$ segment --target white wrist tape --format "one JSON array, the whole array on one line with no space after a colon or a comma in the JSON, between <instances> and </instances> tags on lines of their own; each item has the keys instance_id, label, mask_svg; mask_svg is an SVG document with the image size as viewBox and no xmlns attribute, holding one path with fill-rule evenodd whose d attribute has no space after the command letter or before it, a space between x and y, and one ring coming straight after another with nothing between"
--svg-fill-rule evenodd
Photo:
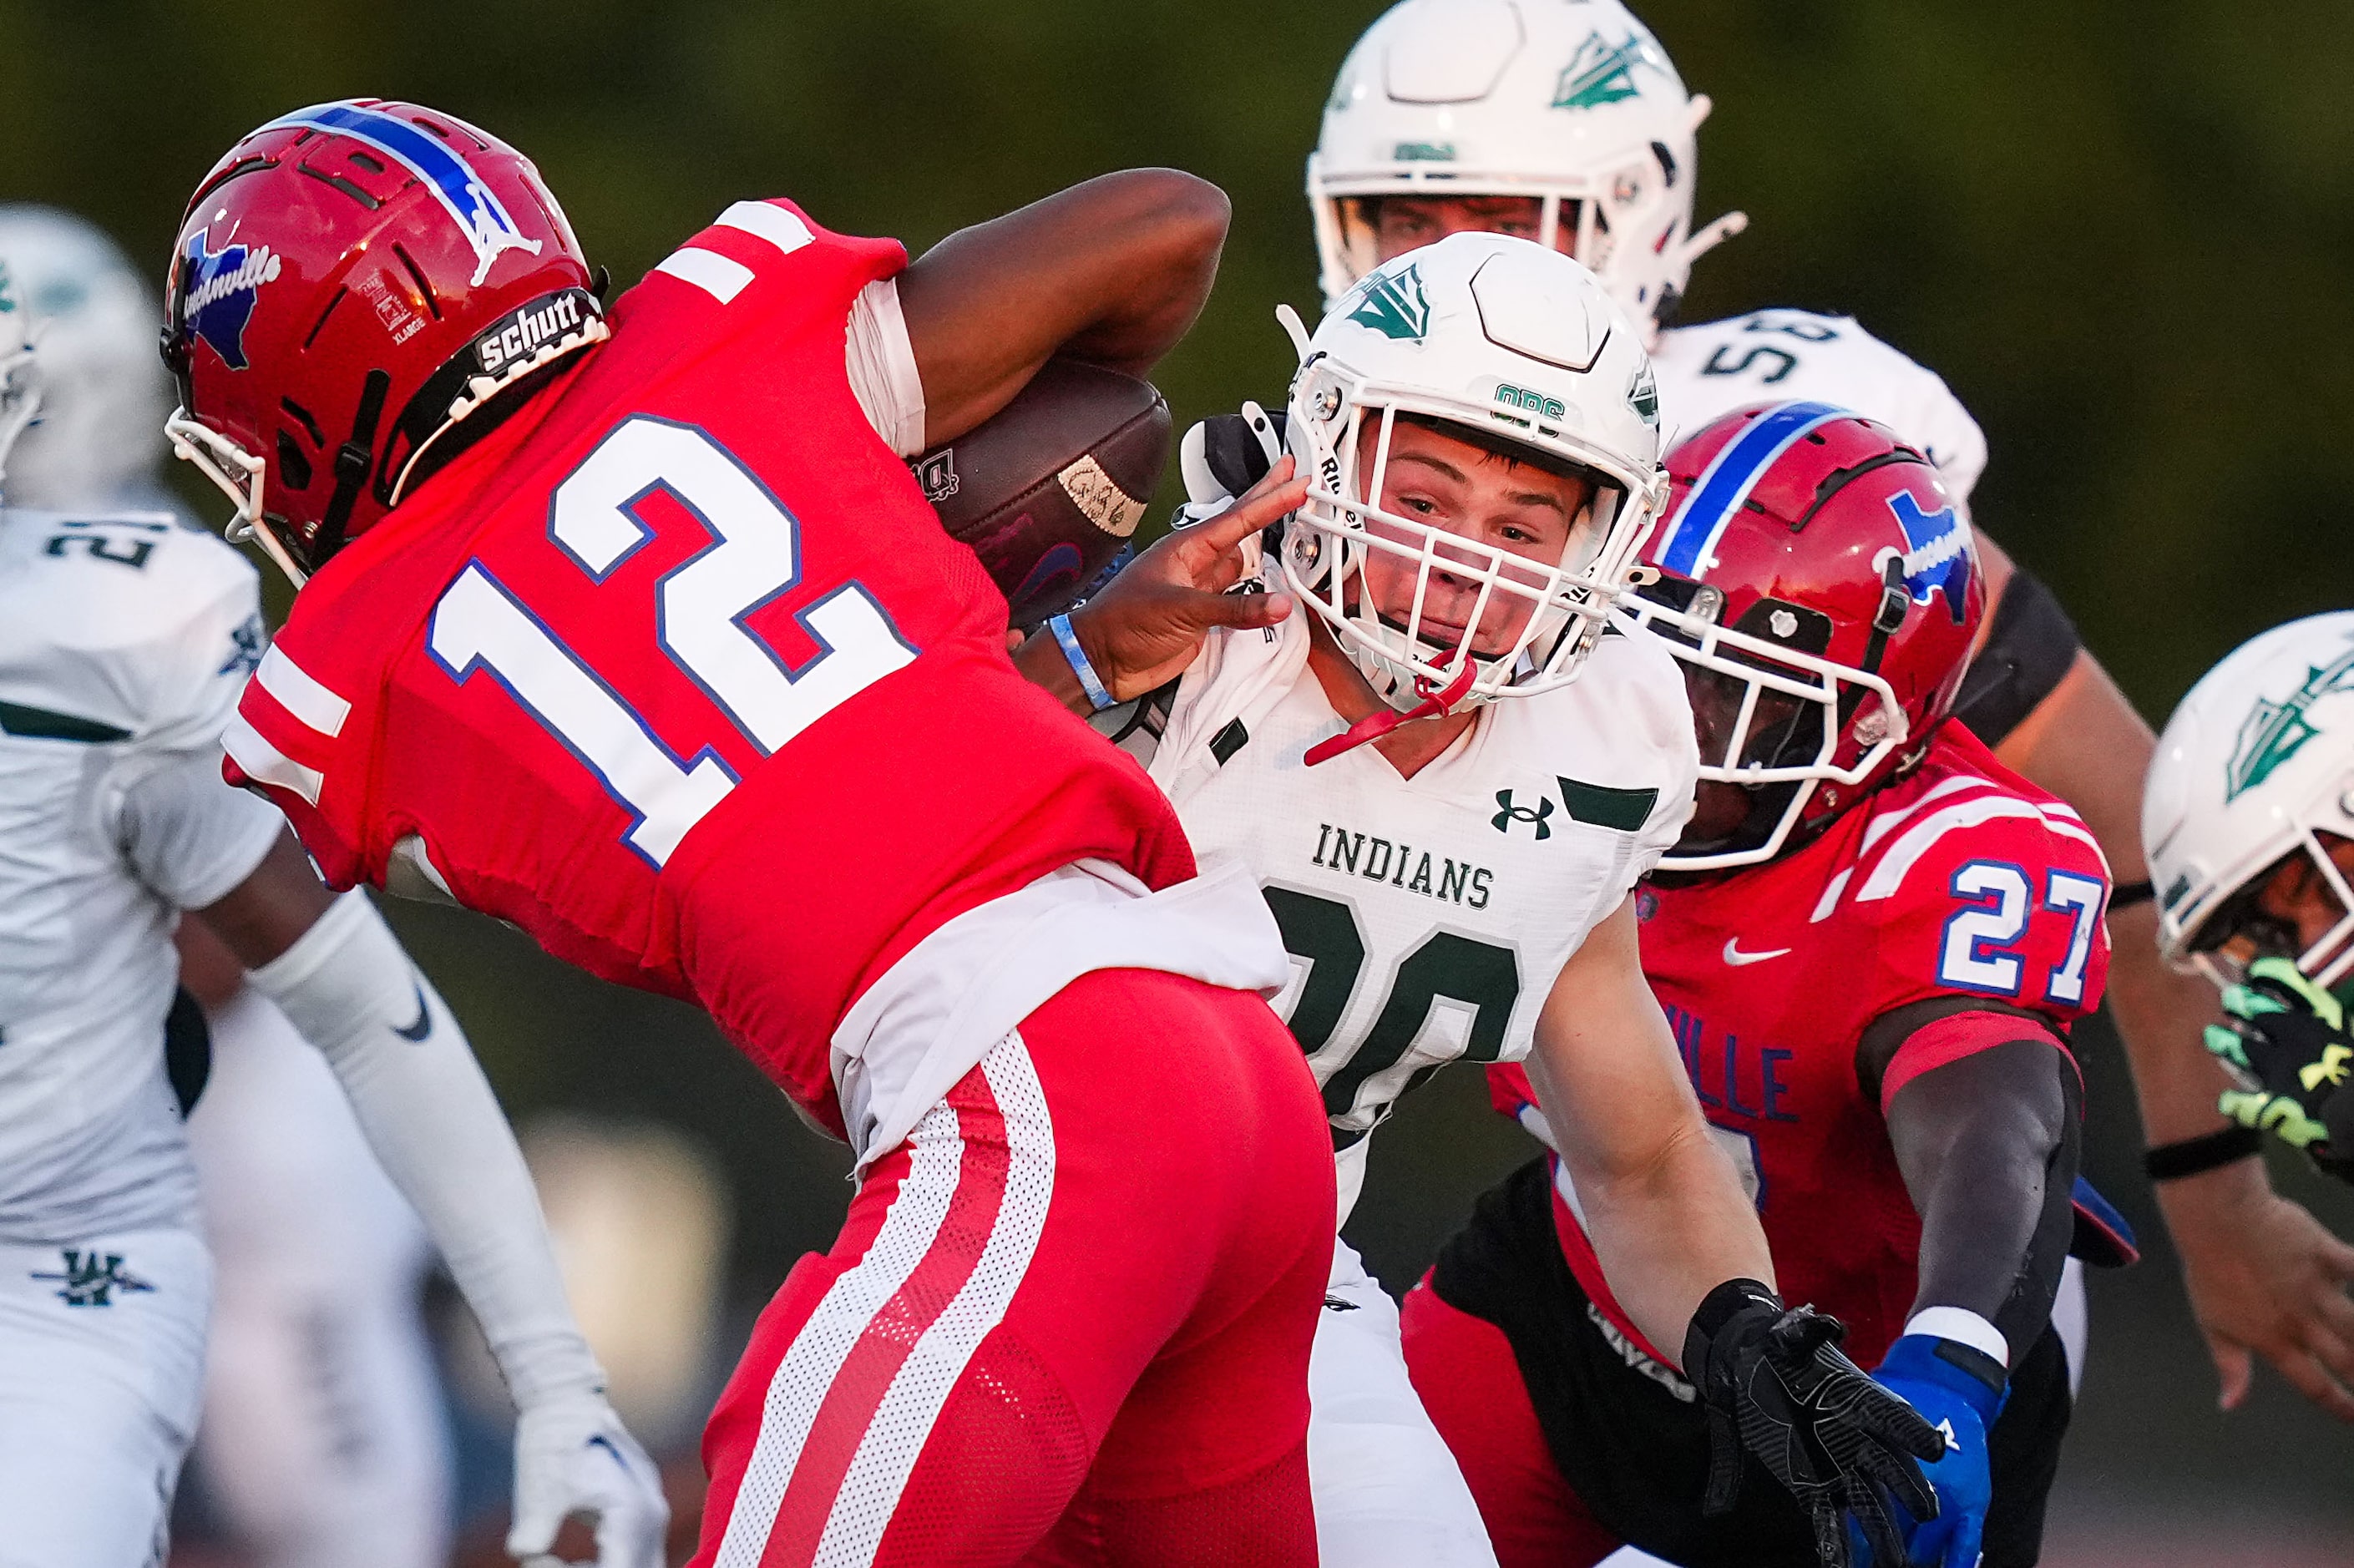
<instances>
[{"instance_id":1,"label":"white wrist tape","mask_svg":"<svg viewBox=\"0 0 2354 1568\"><path fill-rule=\"evenodd\" d=\"M1968 1309L1949 1306L1935 1306L1916 1312L1903 1330L1906 1335L1927 1335L1957 1341L1990 1356L2008 1369L2011 1363L2007 1338L1988 1319Z\"/></svg>"},{"instance_id":2,"label":"white wrist tape","mask_svg":"<svg viewBox=\"0 0 2354 1568\"><path fill-rule=\"evenodd\" d=\"M519 1406L575 1389L602 1389L603 1376L571 1314L533 1184L507 1122L461 1029L362 892L344 895L290 949L248 977L329 1060L379 1161L419 1213L484 1333Z\"/></svg>"}]
</instances>

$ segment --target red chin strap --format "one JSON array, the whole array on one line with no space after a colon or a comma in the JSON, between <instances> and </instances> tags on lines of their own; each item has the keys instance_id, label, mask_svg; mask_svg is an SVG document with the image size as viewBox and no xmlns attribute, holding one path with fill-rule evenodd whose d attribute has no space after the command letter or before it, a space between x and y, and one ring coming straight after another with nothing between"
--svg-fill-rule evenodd
<instances>
[{"instance_id":1,"label":"red chin strap","mask_svg":"<svg viewBox=\"0 0 2354 1568\"><path fill-rule=\"evenodd\" d=\"M1402 711L1385 707L1355 722L1346 731L1310 747L1304 754L1306 765L1313 767L1373 741L1408 723L1426 717L1445 715L1467 694L1477 675L1477 666L1465 646L1457 650L1461 667L1442 689L1434 689L1425 677L1415 676L1415 690L1423 700L1411 709Z\"/></svg>"}]
</instances>

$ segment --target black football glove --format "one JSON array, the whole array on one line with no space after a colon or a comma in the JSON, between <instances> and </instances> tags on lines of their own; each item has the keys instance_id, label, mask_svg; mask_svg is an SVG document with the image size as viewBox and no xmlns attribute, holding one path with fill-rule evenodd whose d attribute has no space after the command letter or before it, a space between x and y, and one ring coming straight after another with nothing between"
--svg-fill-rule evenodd
<instances>
[{"instance_id":1,"label":"black football glove","mask_svg":"<svg viewBox=\"0 0 2354 1568\"><path fill-rule=\"evenodd\" d=\"M2228 1022L2206 1027L2206 1048L2224 1063L2243 1086L2221 1097L2220 1109L2245 1127L2274 1132L2330 1173L2354 1182L2354 1092L2344 1087L2354 1074L2354 1041L2346 1031L2343 1009L2337 998L2301 972L2290 959L2269 955L2250 964L2244 982L2227 988L2222 998Z\"/></svg>"},{"instance_id":2,"label":"black football glove","mask_svg":"<svg viewBox=\"0 0 2354 1568\"><path fill-rule=\"evenodd\" d=\"M1741 1482L1744 1449L1755 1456L1809 1514L1823 1568L1850 1568L1845 1515L1852 1515L1877 1563L1903 1564L1904 1541L1889 1510L1892 1499L1916 1521L1935 1518L1938 1500L1915 1463L1942 1457L1945 1439L1910 1404L1868 1376L1837 1348L1846 1330L1838 1320L1809 1307L1787 1308L1774 1292L1755 1281L1734 1278L1714 1288L1697 1311L1687 1332L1683 1366L1704 1401L1711 1438L1711 1464L1702 1512L1714 1517L1733 1508Z\"/></svg>"}]
</instances>

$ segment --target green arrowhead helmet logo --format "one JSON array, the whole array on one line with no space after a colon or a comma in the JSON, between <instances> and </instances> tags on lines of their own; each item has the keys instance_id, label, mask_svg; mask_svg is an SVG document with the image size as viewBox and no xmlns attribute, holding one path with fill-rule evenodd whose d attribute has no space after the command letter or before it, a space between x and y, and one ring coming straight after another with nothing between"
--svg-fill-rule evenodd
<instances>
[{"instance_id":1,"label":"green arrowhead helmet logo","mask_svg":"<svg viewBox=\"0 0 2354 1568\"><path fill-rule=\"evenodd\" d=\"M1588 35L1561 75L1551 107L1573 110L1592 109L1637 96L1633 74L1638 68L1659 69L1664 69L1649 39L1632 32L1622 41L1613 45L1598 32Z\"/></svg>"},{"instance_id":2,"label":"green arrowhead helmet logo","mask_svg":"<svg viewBox=\"0 0 2354 1568\"><path fill-rule=\"evenodd\" d=\"M2306 680L2295 691L2280 702L2261 698L2241 726L2227 768L2226 803L2259 785L2286 762L2321 731L2307 719L2307 709L2323 696L2354 689L2354 646L2324 667L2310 668Z\"/></svg>"},{"instance_id":3,"label":"green arrowhead helmet logo","mask_svg":"<svg viewBox=\"0 0 2354 1568\"><path fill-rule=\"evenodd\" d=\"M1430 313L1416 262L1398 273L1373 272L1357 286L1358 298L1346 317L1395 340L1419 342L1427 335Z\"/></svg>"},{"instance_id":4,"label":"green arrowhead helmet logo","mask_svg":"<svg viewBox=\"0 0 2354 1568\"><path fill-rule=\"evenodd\" d=\"M9 270L5 261L0 261L0 313L11 313L17 308L13 293Z\"/></svg>"},{"instance_id":5,"label":"green arrowhead helmet logo","mask_svg":"<svg viewBox=\"0 0 2354 1568\"><path fill-rule=\"evenodd\" d=\"M1646 426L1656 428L1659 422L1659 398L1655 375L1649 360L1646 359L1640 364L1628 393L1629 405Z\"/></svg>"}]
</instances>

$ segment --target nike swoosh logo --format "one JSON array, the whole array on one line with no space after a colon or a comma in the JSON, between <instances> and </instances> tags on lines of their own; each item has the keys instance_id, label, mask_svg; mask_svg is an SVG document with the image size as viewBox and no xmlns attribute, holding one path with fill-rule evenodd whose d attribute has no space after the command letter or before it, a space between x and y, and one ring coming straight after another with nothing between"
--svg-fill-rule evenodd
<instances>
[{"instance_id":1,"label":"nike swoosh logo","mask_svg":"<svg viewBox=\"0 0 2354 1568\"><path fill-rule=\"evenodd\" d=\"M1736 938L1729 938L1724 946L1723 956L1724 963L1731 967L1741 967L1764 961L1788 954L1792 949L1788 948L1754 952L1744 952L1739 949Z\"/></svg>"},{"instance_id":2,"label":"nike swoosh logo","mask_svg":"<svg viewBox=\"0 0 2354 1568\"><path fill-rule=\"evenodd\" d=\"M412 981L419 1011L416 1018L408 1026L396 1026L393 1033L413 1043L422 1043L429 1036L432 1027L429 1012L420 987Z\"/></svg>"}]
</instances>

